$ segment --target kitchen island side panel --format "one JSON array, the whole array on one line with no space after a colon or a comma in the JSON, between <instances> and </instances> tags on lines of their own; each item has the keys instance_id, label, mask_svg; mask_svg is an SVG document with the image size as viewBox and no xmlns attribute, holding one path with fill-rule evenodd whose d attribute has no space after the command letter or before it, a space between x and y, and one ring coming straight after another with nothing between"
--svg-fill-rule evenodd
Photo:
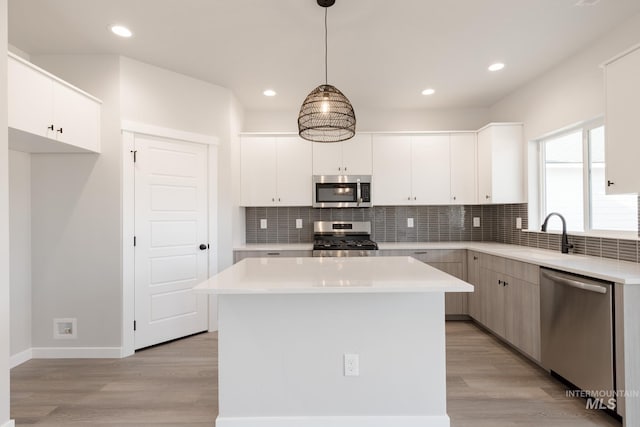
<instances>
[{"instance_id":1,"label":"kitchen island side panel","mask_svg":"<svg viewBox=\"0 0 640 427\"><path fill-rule=\"evenodd\" d=\"M325 417L363 417L380 422L385 417L403 417L439 421L431 425L449 425L446 409L445 336L444 323L444 294L440 292L429 293L224 295L219 295L219 427L229 420L259 420L296 418L310 420ZM359 354L360 376L344 376L344 354Z\"/></svg>"}]
</instances>

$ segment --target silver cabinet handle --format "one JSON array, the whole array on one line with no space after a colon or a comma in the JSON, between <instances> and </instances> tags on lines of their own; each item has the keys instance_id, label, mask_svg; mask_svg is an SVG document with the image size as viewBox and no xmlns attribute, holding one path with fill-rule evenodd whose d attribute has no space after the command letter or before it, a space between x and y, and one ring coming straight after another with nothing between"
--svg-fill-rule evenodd
<instances>
[{"instance_id":1,"label":"silver cabinet handle","mask_svg":"<svg viewBox=\"0 0 640 427\"><path fill-rule=\"evenodd\" d=\"M427 251L415 251L414 254L418 255L427 254Z\"/></svg>"},{"instance_id":2,"label":"silver cabinet handle","mask_svg":"<svg viewBox=\"0 0 640 427\"><path fill-rule=\"evenodd\" d=\"M603 294L607 294L607 287L604 286L591 284L569 279L551 274L545 271L542 271L542 275L557 283L583 290Z\"/></svg>"}]
</instances>

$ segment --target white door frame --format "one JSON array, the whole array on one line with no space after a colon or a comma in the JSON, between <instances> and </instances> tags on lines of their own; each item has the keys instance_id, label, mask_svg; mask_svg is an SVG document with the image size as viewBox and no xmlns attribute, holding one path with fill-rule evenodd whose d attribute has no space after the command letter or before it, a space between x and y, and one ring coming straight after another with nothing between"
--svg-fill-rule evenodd
<instances>
[{"instance_id":1,"label":"white door frame","mask_svg":"<svg viewBox=\"0 0 640 427\"><path fill-rule=\"evenodd\" d=\"M132 164L135 136L143 135L187 142L199 143L208 145L208 228L210 248L208 252L209 276L217 272L218 243L217 232L217 190L218 152L219 138L212 136L199 134L128 121L122 121L122 186L121 191L122 199L122 336L121 357L126 357L135 353L135 337L133 327L135 312L135 263L133 242L135 218L135 200L134 196L135 172ZM217 330L217 305L210 298L209 309L209 331Z\"/></svg>"}]
</instances>

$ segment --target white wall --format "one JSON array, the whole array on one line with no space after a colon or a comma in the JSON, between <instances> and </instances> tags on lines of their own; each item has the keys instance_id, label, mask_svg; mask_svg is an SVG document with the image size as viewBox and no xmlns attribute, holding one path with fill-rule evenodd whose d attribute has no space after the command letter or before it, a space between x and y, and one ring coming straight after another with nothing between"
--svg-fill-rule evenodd
<instances>
[{"instance_id":1,"label":"white wall","mask_svg":"<svg viewBox=\"0 0 640 427\"><path fill-rule=\"evenodd\" d=\"M12 356L32 348L31 331L31 209L31 155L27 153L9 150L9 190L10 250L10 269L11 339L10 352Z\"/></svg>"},{"instance_id":2,"label":"white wall","mask_svg":"<svg viewBox=\"0 0 640 427\"><path fill-rule=\"evenodd\" d=\"M476 130L487 124L490 120L490 113L488 108L477 108L446 110L370 110L354 107L357 120L357 131L431 131L454 130ZM290 111L271 112L259 111L247 111L242 129L245 132L297 132L297 125L298 111Z\"/></svg>"},{"instance_id":3,"label":"white wall","mask_svg":"<svg viewBox=\"0 0 640 427\"><path fill-rule=\"evenodd\" d=\"M8 155L7 108L7 57L6 53L8 25L7 20L7 0L0 0L0 60L0 188L0 350L0 399L0 427L9 421L10 413L9 380L9 358L10 336L9 327L10 323L9 266L9 221Z\"/></svg>"},{"instance_id":4,"label":"white wall","mask_svg":"<svg viewBox=\"0 0 640 427\"><path fill-rule=\"evenodd\" d=\"M220 269L232 264L232 257L234 218L238 211L237 202L234 208L233 182L232 153L231 144L237 144L235 133L231 133L231 126L238 127L237 122L242 120L241 110L228 89L131 59L123 57L121 61L121 81L122 119L126 120L217 137L221 143L218 149L218 243L218 265Z\"/></svg>"},{"instance_id":5,"label":"white wall","mask_svg":"<svg viewBox=\"0 0 640 427\"><path fill-rule=\"evenodd\" d=\"M640 14L632 17L609 33L594 42L590 46L509 95L491 107L491 120L524 122L525 138L531 140L568 126L604 115L604 78L600 64L633 45L640 43Z\"/></svg>"},{"instance_id":6,"label":"white wall","mask_svg":"<svg viewBox=\"0 0 640 427\"><path fill-rule=\"evenodd\" d=\"M122 314L121 281L121 202L120 192L121 158L119 68L119 57L110 55L71 55L33 56L32 62L103 100L101 115L101 154L32 154L32 227L33 347L120 347ZM77 318L77 340L53 340L53 318Z\"/></svg>"}]
</instances>

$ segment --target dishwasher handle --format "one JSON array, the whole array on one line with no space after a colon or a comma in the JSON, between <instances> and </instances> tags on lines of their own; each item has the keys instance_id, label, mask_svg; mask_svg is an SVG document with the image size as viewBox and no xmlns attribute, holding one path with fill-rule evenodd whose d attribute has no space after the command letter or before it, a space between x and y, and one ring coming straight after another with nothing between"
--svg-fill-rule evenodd
<instances>
[{"instance_id":1,"label":"dishwasher handle","mask_svg":"<svg viewBox=\"0 0 640 427\"><path fill-rule=\"evenodd\" d=\"M576 288L587 291L603 294L607 294L607 287L600 285L590 284L575 280L569 279L559 276L551 274L546 271L542 271L542 275L543 275L557 283Z\"/></svg>"}]
</instances>

